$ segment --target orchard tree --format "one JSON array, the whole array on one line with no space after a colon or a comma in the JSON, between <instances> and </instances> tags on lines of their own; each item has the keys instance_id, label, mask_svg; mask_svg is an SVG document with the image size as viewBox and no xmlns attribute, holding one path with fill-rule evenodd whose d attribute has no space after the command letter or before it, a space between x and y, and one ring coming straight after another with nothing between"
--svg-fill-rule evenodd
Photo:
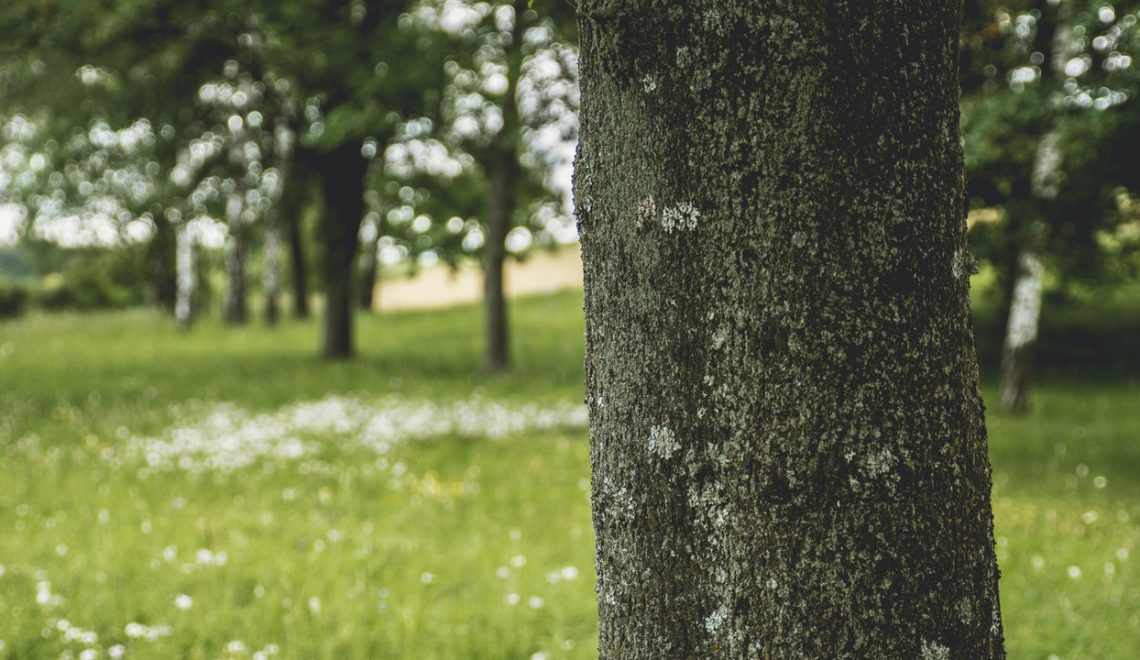
<instances>
[{"instance_id":1,"label":"orchard tree","mask_svg":"<svg viewBox=\"0 0 1140 660\"><path fill-rule=\"evenodd\" d=\"M1000 405L1009 412L1022 413L1028 410L1034 346L1041 313L1046 270L1050 267L1064 281L1103 281L1119 260L1103 239L1121 223L1118 200L1122 192L1136 189L1134 172L1140 164L1140 155L1119 147L1133 133L1140 111L1137 73L1131 59L1140 44L1136 3L1080 0L1039 0L1002 3L975 0L967 3L967 19L963 32L964 128L971 203L975 208L996 207L1002 211L1002 223L980 227L974 232L981 256L998 265L1006 312L1001 367Z\"/></svg>"},{"instance_id":2,"label":"orchard tree","mask_svg":"<svg viewBox=\"0 0 1140 660\"><path fill-rule=\"evenodd\" d=\"M587 375L600 620L600 655L605 658L766 657L997 658L1004 657L990 501L990 468L971 324L957 74L959 3L952 0L889 0L826 4L741 0L711 3L580 1L582 107L580 151L575 181L586 281Z\"/></svg>"},{"instance_id":3,"label":"orchard tree","mask_svg":"<svg viewBox=\"0 0 1140 660\"><path fill-rule=\"evenodd\" d=\"M561 141L572 145L577 131L576 50L564 42L574 34L573 16L567 4L556 0L511 0L492 2L437 0L423 4L417 13L420 20L452 36L448 44L451 55L445 67L447 82L443 90L440 136L453 150L471 155L478 167L464 175L486 192L477 209L457 208L455 214L479 218L478 249L484 276L484 368L490 373L509 369L510 357L504 266L509 256L508 237L514 227L528 227L539 209L557 195L549 188L550 160Z\"/></svg>"}]
</instances>

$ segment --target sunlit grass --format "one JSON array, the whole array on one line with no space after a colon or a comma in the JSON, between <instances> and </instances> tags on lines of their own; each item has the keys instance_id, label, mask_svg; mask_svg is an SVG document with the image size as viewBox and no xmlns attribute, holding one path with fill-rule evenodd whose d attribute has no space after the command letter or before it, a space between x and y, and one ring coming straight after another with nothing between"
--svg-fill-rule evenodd
<instances>
[{"instance_id":1,"label":"sunlit grass","mask_svg":"<svg viewBox=\"0 0 1140 660\"><path fill-rule=\"evenodd\" d=\"M360 319L358 361L328 364L315 359L316 329L311 323L229 330L207 321L184 336L157 314L136 311L90 316L33 316L0 329L0 658L80 658L85 650L126 657L527 658L594 657L593 545L587 496L589 465L585 432L572 425L487 438L471 432L392 442L381 451L331 427L310 427L298 436L317 448L297 457L264 453L250 466L227 471L144 467L144 461L127 450L143 439L195 424L222 402L261 424L282 419L300 403L343 400L387 407L398 401L450 402L476 400L514 406L575 406L582 400L580 294L559 294L513 305L517 369L508 376L487 379L479 372L479 312L475 309ZM1046 374L1033 415L1022 420L989 413L1003 605L1011 658L1132 658L1140 635L1140 578L1134 568L1140 540L1140 382L1118 377L1105 381L1073 380L1058 372Z\"/></svg>"}]
</instances>

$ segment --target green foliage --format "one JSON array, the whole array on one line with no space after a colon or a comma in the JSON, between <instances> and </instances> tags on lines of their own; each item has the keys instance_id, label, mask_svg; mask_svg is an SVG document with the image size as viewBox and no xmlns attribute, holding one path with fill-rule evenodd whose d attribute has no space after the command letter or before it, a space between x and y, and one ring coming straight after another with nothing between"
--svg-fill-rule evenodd
<instances>
[{"instance_id":1,"label":"green foliage","mask_svg":"<svg viewBox=\"0 0 1140 660\"><path fill-rule=\"evenodd\" d=\"M963 129L971 208L1001 208L1003 222L975 229L971 238L979 257L999 268L999 281L1007 282L1011 265L1029 227L1040 219L1050 228L1050 267L1067 283L1109 283L1129 274L1134 244L1106 241L1125 221L1118 204L1122 192L1136 192L1140 159L1135 148L1140 118L1140 78L1131 56L1140 56L1139 3L1066 0L1045 3L972 0L966 3L962 39ZM1034 167L1046 139L1054 139L1060 166L1047 180L1034 181Z\"/></svg>"},{"instance_id":2,"label":"green foliage","mask_svg":"<svg viewBox=\"0 0 1140 660\"><path fill-rule=\"evenodd\" d=\"M86 310L129 307L144 302L147 281L142 249L137 247L133 249L98 249L67 251L63 257L62 271L49 273L43 277L36 292L35 301L41 307L51 310L71 309Z\"/></svg>"},{"instance_id":3,"label":"green foliage","mask_svg":"<svg viewBox=\"0 0 1140 660\"><path fill-rule=\"evenodd\" d=\"M25 283L0 278L0 320L18 317L26 310L29 298L29 292Z\"/></svg>"}]
</instances>

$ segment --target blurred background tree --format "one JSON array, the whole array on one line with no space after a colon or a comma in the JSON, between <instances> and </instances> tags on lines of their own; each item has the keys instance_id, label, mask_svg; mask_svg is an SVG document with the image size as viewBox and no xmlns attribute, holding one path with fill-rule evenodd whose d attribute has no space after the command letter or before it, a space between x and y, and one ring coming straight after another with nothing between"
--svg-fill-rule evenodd
<instances>
[{"instance_id":1,"label":"blurred background tree","mask_svg":"<svg viewBox=\"0 0 1140 660\"><path fill-rule=\"evenodd\" d=\"M1034 348L1044 295L1048 287L1056 304L1079 289L1102 287L1136 274L1138 238L1128 202L1137 191L1140 151L1136 147L1140 113L1132 55L1138 48L1137 3L1110 3L1081 0L1042 0L1034 2L997 2L973 0L966 3L962 37L963 124L972 224L971 234L978 259L995 270L1005 318L1002 342L1000 404L1006 411L1023 412L1028 408Z\"/></svg>"}]
</instances>

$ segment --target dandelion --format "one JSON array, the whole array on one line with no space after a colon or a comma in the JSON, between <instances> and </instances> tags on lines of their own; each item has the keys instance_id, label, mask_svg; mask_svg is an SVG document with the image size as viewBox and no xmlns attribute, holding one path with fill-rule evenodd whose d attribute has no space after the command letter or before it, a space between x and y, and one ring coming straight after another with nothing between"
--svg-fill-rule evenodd
<instances>
[{"instance_id":1,"label":"dandelion","mask_svg":"<svg viewBox=\"0 0 1140 660\"><path fill-rule=\"evenodd\" d=\"M504 602L509 605L513 606L518 604L521 600L521 597L518 593L512 592L507 594L504 598Z\"/></svg>"},{"instance_id":2,"label":"dandelion","mask_svg":"<svg viewBox=\"0 0 1140 660\"><path fill-rule=\"evenodd\" d=\"M1069 578L1075 580L1080 578L1082 574L1081 568L1075 565L1070 565L1067 569L1067 573Z\"/></svg>"},{"instance_id":3,"label":"dandelion","mask_svg":"<svg viewBox=\"0 0 1140 660\"><path fill-rule=\"evenodd\" d=\"M98 653L93 649L88 648L83 650L79 655L79 660L96 660Z\"/></svg>"},{"instance_id":4,"label":"dandelion","mask_svg":"<svg viewBox=\"0 0 1140 660\"><path fill-rule=\"evenodd\" d=\"M174 604L177 609L185 611L190 609L193 605L193 598L186 594L178 594L174 600Z\"/></svg>"},{"instance_id":5,"label":"dandelion","mask_svg":"<svg viewBox=\"0 0 1140 660\"><path fill-rule=\"evenodd\" d=\"M1106 487L1107 483L1107 479L1104 475L1099 475L1094 478L1093 483L1094 487L1098 489L1102 489Z\"/></svg>"},{"instance_id":6,"label":"dandelion","mask_svg":"<svg viewBox=\"0 0 1140 660\"><path fill-rule=\"evenodd\" d=\"M531 596L528 600L529 606L534 609L541 609L544 605L544 599L539 596Z\"/></svg>"},{"instance_id":7,"label":"dandelion","mask_svg":"<svg viewBox=\"0 0 1140 660\"><path fill-rule=\"evenodd\" d=\"M246 652L247 648L244 642L240 640L232 640L226 644L226 651L233 654L243 654Z\"/></svg>"},{"instance_id":8,"label":"dandelion","mask_svg":"<svg viewBox=\"0 0 1140 660\"><path fill-rule=\"evenodd\" d=\"M527 563L527 558L522 554L513 556L510 560L510 565L515 568L521 568Z\"/></svg>"},{"instance_id":9,"label":"dandelion","mask_svg":"<svg viewBox=\"0 0 1140 660\"><path fill-rule=\"evenodd\" d=\"M566 566L562 568L561 567L560 572L562 579L567 580L572 580L576 579L579 575L578 569L574 566Z\"/></svg>"},{"instance_id":10,"label":"dandelion","mask_svg":"<svg viewBox=\"0 0 1140 660\"><path fill-rule=\"evenodd\" d=\"M505 566L499 566L496 570L496 576L501 579L507 579L510 573L508 568Z\"/></svg>"},{"instance_id":11,"label":"dandelion","mask_svg":"<svg viewBox=\"0 0 1140 660\"><path fill-rule=\"evenodd\" d=\"M550 660L551 656L548 652L544 651L538 651L530 656L530 660Z\"/></svg>"},{"instance_id":12,"label":"dandelion","mask_svg":"<svg viewBox=\"0 0 1140 660\"><path fill-rule=\"evenodd\" d=\"M121 660L125 655L125 647L122 645L114 645L109 648L107 652L109 657L112 660Z\"/></svg>"},{"instance_id":13,"label":"dandelion","mask_svg":"<svg viewBox=\"0 0 1140 660\"><path fill-rule=\"evenodd\" d=\"M308 599L308 608L311 615L316 616L320 614L321 608L321 601L318 597L314 596Z\"/></svg>"},{"instance_id":14,"label":"dandelion","mask_svg":"<svg viewBox=\"0 0 1140 660\"><path fill-rule=\"evenodd\" d=\"M435 577L432 573L428 572L421 573L420 579L421 583L426 584L430 584L434 581Z\"/></svg>"}]
</instances>

